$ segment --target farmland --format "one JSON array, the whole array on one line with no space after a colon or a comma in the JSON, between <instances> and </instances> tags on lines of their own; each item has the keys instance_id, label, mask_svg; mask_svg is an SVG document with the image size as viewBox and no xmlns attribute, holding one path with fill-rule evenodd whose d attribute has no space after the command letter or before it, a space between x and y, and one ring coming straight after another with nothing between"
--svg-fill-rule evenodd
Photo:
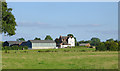
<instances>
[{"instance_id":1,"label":"farmland","mask_svg":"<svg viewBox=\"0 0 120 71\"><path fill-rule=\"evenodd\" d=\"M118 67L118 52L116 51L105 51L99 52L101 51L94 51L96 50L92 48L78 47L76 48L72 48L56 49L50 49L46 50L48 49L36 50L8 50L6 54L5 51L2 51L2 68L5 69L117 69Z\"/></svg>"}]
</instances>

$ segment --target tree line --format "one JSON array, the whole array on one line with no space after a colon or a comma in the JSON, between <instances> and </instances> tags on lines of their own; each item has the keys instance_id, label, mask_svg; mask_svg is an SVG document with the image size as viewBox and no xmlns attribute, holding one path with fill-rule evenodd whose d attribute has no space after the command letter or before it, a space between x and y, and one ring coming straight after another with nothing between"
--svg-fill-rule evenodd
<instances>
[{"instance_id":1,"label":"tree line","mask_svg":"<svg viewBox=\"0 0 120 71\"><path fill-rule=\"evenodd\" d=\"M93 37L91 40L85 41L83 40L78 42L78 44L81 43L90 43L91 46L95 46L96 47L96 51L118 51L120 46L120 41L114 40L112 38L107 40L103 42L101 42L99 38L97 38Z\"/></svg>"},{"instance_id":2,"label":"tree line","mask_svg":"<svg viewBox=\"0 0 120 71\"><path fill-rule=\"evenodd\" d=\"M44 40L53 40L53 38L49 35L47 35ZM16 39L16 41L25 41L25 39L23 38L20 38ZM37 37L35 37L34 40L41 40L41 38Z\"/></svg>"}]
</instances>

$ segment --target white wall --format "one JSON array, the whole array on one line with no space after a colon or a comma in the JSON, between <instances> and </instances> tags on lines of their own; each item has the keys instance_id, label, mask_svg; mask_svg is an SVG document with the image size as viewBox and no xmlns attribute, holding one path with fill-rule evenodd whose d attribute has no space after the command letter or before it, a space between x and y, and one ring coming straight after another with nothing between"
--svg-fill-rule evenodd
<instances>
[{"instance_id":1,"label":"white wall","mask_svg":"<svg viewBox=\"0 0 120 71\"><path fill-rule=\"evenodd\" d=\"M54 49L56 47L32 47L32 49Z\"/></svg>"},{"instance_id":2,"label":"white wall","mask_svg":"<svg viewBox=\"0 0 120 71\"><path fill-rule=\"evenodd\" d=\"M71 44L71 46L75 46L75 39L73 38L69 38L68 40L68 44Z\"/></svg>"}]
</instances>

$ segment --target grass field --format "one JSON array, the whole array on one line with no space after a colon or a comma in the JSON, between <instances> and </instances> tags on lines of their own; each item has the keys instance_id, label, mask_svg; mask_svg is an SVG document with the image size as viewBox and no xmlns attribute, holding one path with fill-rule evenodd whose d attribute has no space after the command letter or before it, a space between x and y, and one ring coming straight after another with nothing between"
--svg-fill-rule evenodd
<instances>
[{"instance_id":1,"label":"grass field","mask_svg":"<svg viewBox=\"0 0 120 71\"><path fill-rule=\"evenodd\" d=\"M112 51L111 52L107 51L103 52L95 51L95 49L89 48L85 48L79 47L81 48L74 48L58 49L42 50L9 50L8 53L2 52L2 68L5 69L117 69L118 67L118 52Z\"/></svg>"}]
</instances>

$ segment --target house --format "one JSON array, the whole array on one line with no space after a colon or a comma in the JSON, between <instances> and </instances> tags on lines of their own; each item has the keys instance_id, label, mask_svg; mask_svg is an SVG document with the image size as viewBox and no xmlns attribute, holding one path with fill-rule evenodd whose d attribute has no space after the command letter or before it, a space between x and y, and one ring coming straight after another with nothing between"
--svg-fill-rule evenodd
<instances>
[{"instance_id":1,"label":"house","mask_svg":"<svg viewBox=\"0 0 120 71\"><path fill-rule=\"evenodd\" d=\"M79 46L84 46L89 47L92 46L88 43L80 43Z\"/></svg>"},{"instance_id":2,"label":"house","mask_svg":"<svg viewBox=\"0 0 120 71\"><path fill-rule=\"evenodd\" d=\"M70 36L71 37L67 36L60 36L58 40L57 38L56 46L57 44L57 47L64 48L69 46L70 47L76 46L75 45L75 41L74 37Z\"/></svg>"},{"instance_id":3,"label":"house","mask_svg":"<svg viewBox=\"0 0 120 71\"><path fill-rule=\"evenodd\" d=\"M53 49L57 46L56 45L55 41L51 40L28 40L26 44L27 47L28 45L28 49Z\"/></svg>"},{"instance_id":4,"label":"house","mask_svg":"<svg viewBox=\"0 0 120 71\"><path fill-rule=\"evenodd\" d=\"M3 47L8 46L18 46L24 41L6 41L3 43Z\"/></svg>"}]
</instances>

